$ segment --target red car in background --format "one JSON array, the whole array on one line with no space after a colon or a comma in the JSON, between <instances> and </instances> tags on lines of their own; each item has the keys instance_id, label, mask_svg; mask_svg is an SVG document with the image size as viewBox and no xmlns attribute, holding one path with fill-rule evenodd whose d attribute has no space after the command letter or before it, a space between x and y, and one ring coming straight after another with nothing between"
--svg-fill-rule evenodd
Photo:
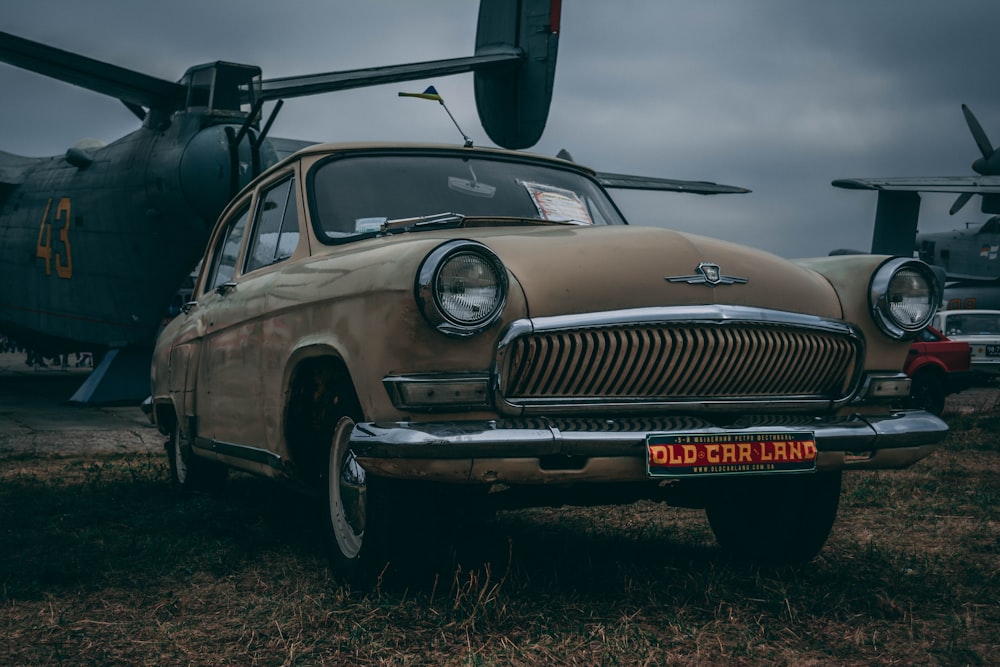
<instances>
[{"instance_id":1,"label":"red car in background","mask_svg":"<svg viewBox=\"0 0 1000 667\"><path fill-rule=\"evenodd\" d=\"M947 395L961 391L969 387L974 382L975 374L971 369L971 348L968 342L951 340L935 328L927 327L911 345L904 370L911 379L911 393L907 407L924 409L938 415L942 413Z\"/></svg>"}]
</instances>

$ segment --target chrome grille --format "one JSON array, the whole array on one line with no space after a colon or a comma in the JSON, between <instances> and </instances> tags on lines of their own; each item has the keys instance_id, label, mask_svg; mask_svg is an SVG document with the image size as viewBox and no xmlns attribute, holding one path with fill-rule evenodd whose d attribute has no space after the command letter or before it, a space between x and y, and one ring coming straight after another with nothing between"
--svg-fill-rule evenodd
<instances>
[{"instance_id":1,"label":"chrome grille","mask_svg":"<svg viewBox=\"0 0 1000 667\"><path fill-rule=\"evenodd\" d=\"M794 326L786 323L715 321L590 326L576 329L529 332L506 341L499 354L500 392L508 402L613 401L753 401L783 399L842 399L850 392L861 362L861 342L846 329Z\"/></svg>"}]
</instances>

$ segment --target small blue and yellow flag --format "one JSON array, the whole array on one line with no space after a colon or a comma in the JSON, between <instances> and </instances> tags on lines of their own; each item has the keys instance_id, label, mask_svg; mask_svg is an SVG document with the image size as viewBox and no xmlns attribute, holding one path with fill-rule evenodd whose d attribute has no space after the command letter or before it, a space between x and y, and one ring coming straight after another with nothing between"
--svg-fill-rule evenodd
<instances>
[{"instance_id":1,"label":"small blue and yellow flag","mask_svg":"<svg viewBox=\"0 0 1000 667\"><path fill-rule=\"evenodd\" d=\"M398 95L402 97L412 97L443 102L442 98L438 93L435 87L433 85L428 87L421 93L413 93L399 92Z\"/></svg>"}]
</instances>

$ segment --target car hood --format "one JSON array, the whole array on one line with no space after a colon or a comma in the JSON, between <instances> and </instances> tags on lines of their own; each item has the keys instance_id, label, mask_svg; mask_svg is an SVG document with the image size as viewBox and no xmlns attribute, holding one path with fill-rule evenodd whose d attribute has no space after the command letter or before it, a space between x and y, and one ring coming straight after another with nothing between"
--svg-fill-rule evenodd
<instances>
[{"instance_id":1,"label":"car hood","mask_svg":"<svg viewBox=\"0 0 1000 667\"><path fill-rule=\"evenodd\" d=\"M632 308L690 305L725 304L799 312L830 318L843 317L838 295L828 281L818 273L771 254L719 240L652 227L559 227L538 228L482 238L501 258L524 291L530 316L537 317ZM702 280L698 267L702 262L717 265L724 280L714 286Z\"/></svg>"}]
</instances>

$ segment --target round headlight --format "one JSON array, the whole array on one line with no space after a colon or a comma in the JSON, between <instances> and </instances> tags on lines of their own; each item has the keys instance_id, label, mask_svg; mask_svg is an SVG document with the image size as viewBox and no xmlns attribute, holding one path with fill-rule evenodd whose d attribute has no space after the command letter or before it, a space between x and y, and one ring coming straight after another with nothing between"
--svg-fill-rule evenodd
<instances>
[{"instance_id":1,"label":"round headlight","mask_svg":"<svg viewBox=\"0 0 1000 667\"><path fill-rule=\"evenodd\" d=\"M470 241L453 241L438 247L425 259L417 275L416 288L417 301L429 322L443 332L456 335L471 335L477 333L494 322L499 316L504 306L507 293L506 269L498 257L486 246Z\"/></svg>"},{"instance_id":2,"label":"round headlight","mask_svg":"<svg viewBox=\"0 0 1000 667\"><path fill-rule=\"evenodd\" d=\"M870 296L873 315L880 328L892 338L901 339L911 338L928 325L936 312L941 298L940 288L936 277L931 269L924 263L913 259L896 258L882 265L873 276Z\"/></svg>"}]
</instances>

